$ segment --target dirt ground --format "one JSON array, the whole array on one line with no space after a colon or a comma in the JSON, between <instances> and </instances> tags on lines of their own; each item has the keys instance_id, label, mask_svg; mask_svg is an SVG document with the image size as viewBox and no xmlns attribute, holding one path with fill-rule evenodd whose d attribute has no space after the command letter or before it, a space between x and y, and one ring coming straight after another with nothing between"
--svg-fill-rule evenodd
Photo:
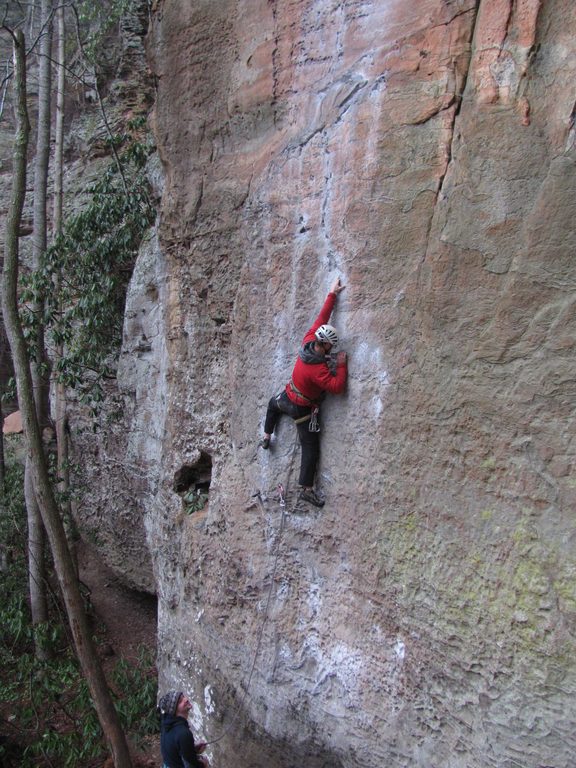
<instances>
[{"instance_id":1,"label":"dirt ground","mask_svg":"<svg viewBox=\"0 0 576 768\"><path fill-rule=\"evenodd\" d=\"M140 648L145 647L155 658L156 648L157 610L155 597L128 589L100 559L94 549L85 542L81 542L78 548L78 560L81 580L89 592L93 618L101 640L100 649L104 668L112 667L121 658L134 663L138 661ZM134 768L156 768L161 765L158 736L146 737L140 749L133 749ZM107 761L102 768L109 768Z\"/></svg>"}]
</instances>

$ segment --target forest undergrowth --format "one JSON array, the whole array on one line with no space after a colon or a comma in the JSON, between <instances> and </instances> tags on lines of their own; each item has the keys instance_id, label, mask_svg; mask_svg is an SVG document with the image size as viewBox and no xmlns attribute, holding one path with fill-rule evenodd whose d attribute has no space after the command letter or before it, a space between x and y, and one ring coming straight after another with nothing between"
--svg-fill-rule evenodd
<instances>
[{"instance_id":1,"label":"forest undergrowth","mask_svg":"<svg viewBox=\"0 0 576 768\"><path fill-rule=\"evenodd\" d=\"M48 557L47 577L50 599L50 620L37 630L32 627L28 602L28 589L26 515L23 491L23 457L15 436L7 452L5 492L0 517L0 765L5 768L99 768L106 763L107 752L98 720L86 685L73 650L65 613ZM155 649L141 644L137 653L123 656L120 649L112 647L107 627L91 609L90 591L85 589L86 604L98 649L120 718L134 752L134 766L147 766L156 764L149 758L152 743L157 741ZM49 659L40 662L35 655L35 631L39 632L42 645L48 652Z\"/></svg>"}]
</instances>

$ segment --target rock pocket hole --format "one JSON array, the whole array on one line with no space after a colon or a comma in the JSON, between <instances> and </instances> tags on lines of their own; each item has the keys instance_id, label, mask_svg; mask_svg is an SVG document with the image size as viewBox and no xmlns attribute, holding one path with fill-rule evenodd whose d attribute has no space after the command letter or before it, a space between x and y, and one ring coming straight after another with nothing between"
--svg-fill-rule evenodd
<instances>
[{"instance_id":1,"label":"rock pocket hole","mask_svg":"<svg viewBox=\"0 0 576 768\"><path fill-rule=\"evenodd\" d=\"M198 461L181 467L176 473L174 479L174 490L181 496L186 514L192 514L201 510L205 507L208 500L212 471L212 457L207 453L200 450Z\"/></svg>"}]
</instances>

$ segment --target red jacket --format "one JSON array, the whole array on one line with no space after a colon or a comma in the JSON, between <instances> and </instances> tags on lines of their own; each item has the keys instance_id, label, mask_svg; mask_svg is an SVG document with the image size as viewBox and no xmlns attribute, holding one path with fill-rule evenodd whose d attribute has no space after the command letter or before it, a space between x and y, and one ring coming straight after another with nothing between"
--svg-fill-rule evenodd
<instances>
[{"instance_id":1,"label":"red jacket","mask_svg":"<svg viewBox=\"0 0 576 768\"><path fill-rule=\"evenodd\" d=\"M319 401L324 392L329 392L333 394L343 393L346 383L347 377L347 365L345 361L337 364L336 373L332 374L326 362L322 361L316 363L304 362L299 354L293 370L291 382L286 387L286 393L290 400L298 405L308 406ZM336 300L336 293L329 293L320 312L313 325L304 336L303 349L307 343L316 340L315 331L322 325L328 323ZM305 398L300 397L291 387L291 383Z\"/></svg>"}]
</instances>

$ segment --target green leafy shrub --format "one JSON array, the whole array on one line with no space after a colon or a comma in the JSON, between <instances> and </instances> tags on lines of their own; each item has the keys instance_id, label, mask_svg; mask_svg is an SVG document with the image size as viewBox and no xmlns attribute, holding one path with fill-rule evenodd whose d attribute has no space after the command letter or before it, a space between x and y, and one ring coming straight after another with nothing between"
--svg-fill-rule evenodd
<instances>
[{"instance_id":1,"label":"green leafy shrub","mask_svg":"<svg viewBox=\"0 0 576 768\"><path fill-rule=\"evenodd\" d=\"M141 736L158 732L158 721L156 713L156 695L157 685L154 662L149 650L145 648L140 648L138 663L135 667L124 660L118 661L114 670L113 678L116 688L120 691L131 692L128 697L118 698L117 707L123 727L128 731L132 731Z\"/></svg>"},{"instance_id":2,"label":"green leafy shrub","mask_svg":"<svg viewBox=\"0 0 576 768\"><path fill-rule=\"evenodd\" d=\"M7 648L15 652L24 647L32 640L29 612L27 602L27 590L28 580L26 556L26 515L23 492L24 468L21 463L12 461L8 457L7 462L4 493L0 509L0 549L2 553L3 565L0 581L0 653Z\"/></svg>"},{"instance_id":3,"label":"green leafy shrub","mask_svg":"<svg viewBox=\"0 0 576 768\"><path fill-rule=\"evenodd\" d=\"M187 492L182 496L186 513L189 515L204 509L209 497L207 493L199 489L193 489Z\"/></svg>"},{"instance_id":4,"label":"green leafy shrub","mask_svg":"<svg viewBox=\"0 0 576 768\"><path fill-rule=\"evenodd\" d=\"M27 601L28 581L26 563L26 520L23 493L23 468L20 462L9 460L7 466L6 488L0 510L0 550L5 553L0 581L0 714L8 729L9 741L0 743L0 765L10 768L34 768L53 766L61 768L75 768L97 758L104 759L105 748L99 722L77 660L70 646L66 630L62 624L63 610L53 597L50 622L35 630L42 635L42 643L53 650L54 657L47 661L39 661L34 654L34 636ZM155 712L156 676L153 656L149 649L140 648L137 665L119 659L111 675L113 697L123 725L136 739L159 730ZM16 756L13 749L16 742L18 747Z\"/></svg>"},{"instance_id":5,"label":"green leafy shrub","mask_svg":"<svg viewBox=\"0 0 576 768\"><path fill-rule=\"evenodd\" d=\"M33 340L41 322L46 330L46 342L61 352L56 356L55 371L58 381L78 391L81 401L90 403L96 409L103 396L103 380L114 375L114 361L120 345L126 290L140 245L155 216L145 171L146 161L153 147L141 139L142 120L131 121L125 133L117 135L111 140L119 160L110 162L99 177L86 189L86 203L78 213L67 219L62 234L47 251L42 266L32 274L22 278L22 320L28 339ZM40 318L29 308L43 305L45 314Z\"/></svg>"}]
</instances>

